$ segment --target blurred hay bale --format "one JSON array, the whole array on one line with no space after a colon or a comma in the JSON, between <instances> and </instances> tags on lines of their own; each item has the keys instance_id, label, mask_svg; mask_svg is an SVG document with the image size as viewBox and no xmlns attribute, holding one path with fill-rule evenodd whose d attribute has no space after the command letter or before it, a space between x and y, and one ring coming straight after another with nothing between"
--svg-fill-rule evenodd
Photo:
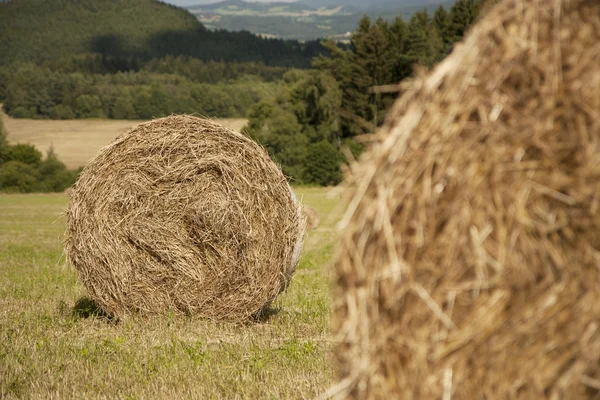
<instances>
[{"instance_id":1,"label":"blurred hay bale","mask_svg":"<svg viewBox=\"0 0 600 400\"><path fill-rule=\"evenodd\" d=\"M341 369L340 383L328 393L351 398L451 399L585 399L600 395L600 315L600 2L588 0L553 1L505 0L492 9L445 61L428 75L409 83L389 116L382 137L353 169L348 179L347 211L341 223L343 231L337 253L334 328L339 345L336 353Z\"/></svg>"},{"instance_id":2,"label":"blurred hay bale","mask_svg":"<svg viewBox=\"0 0 600 400\"><path fill-rule=\"evenodd\" d=\"M317 228L320 224L320 217L319 212L315 209L311 207L304 205L302 207L303 214L306 220L306 224L307 230L313 230Z\"/></svg>"},{"instance_id":3,"label":"blurred hay bale","mask_svg":"<svg viewBox=\"0 0 600 400\"><path fill-rule=\"evenodd\" d=\"M263 148L245 136L211 121L189 116L171 116L138 125L101 151L84 169L70 196L66 242L68 257L77 270L79 278L95 301L109 314L122 317L135 313L145 314L180 313L220 320L242 321L261 313L287 285L298 262L304 227L300 206L282 173Z\"/></svg>"}]
</instances>

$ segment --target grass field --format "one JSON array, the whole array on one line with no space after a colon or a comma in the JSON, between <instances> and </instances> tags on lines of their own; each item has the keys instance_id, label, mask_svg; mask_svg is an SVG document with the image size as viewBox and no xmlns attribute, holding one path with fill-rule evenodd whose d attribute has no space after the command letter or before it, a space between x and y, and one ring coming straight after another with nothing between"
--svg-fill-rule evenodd
<instances>
[{"instance_id":1,"label":"grass field","mask_svg":"<svg viewBox=\"0 0 600 400\"><path fill-rule=\"evenodd\" d=\"M302 259L289 289L274 303L274 313L267 320L243 325L233 325L175 316L147 319L137 319L116 323L91 313L84 288L78 284L73 269L64 262L61 243L65 222L62 215L68 200L66 195L0 195L0 398L119 398L134 399L157 398L265 398L269 399L314 398L332 383L331 353L332 349L329 326L330 292L330 261L333 249L333 210L339 200L326 195L326 189L299 188L297 193L304 203L316 208L321 214L322 226L307 235Z\"/></svg>"},{"instance_id":2,"label":"grass field","mask_svg":"<svg viewBox=\"0 0 600 400\"><path fill-rule=\"evenodd\" d=\"M109 144L119 135L141 121L96 119L72 120L47 120L13 119L0 111L0 116L8 133L8 140L12 143L30 143L44 153L52 146L60 159L70 168L76 168L84 165L103 147ZM241 130L248 121L244 119L220 119L219 121L237 131Z\"/></svg>"}]
</instances>

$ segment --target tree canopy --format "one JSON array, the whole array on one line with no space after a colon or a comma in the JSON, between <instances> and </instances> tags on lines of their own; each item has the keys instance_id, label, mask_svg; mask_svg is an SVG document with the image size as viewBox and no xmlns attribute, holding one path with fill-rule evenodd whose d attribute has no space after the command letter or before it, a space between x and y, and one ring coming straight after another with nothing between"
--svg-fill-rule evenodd
<instances>
[{"instance_id":1,"label":"tree canopy","mask_svg":"<svg viewBox=\"0 0 600 400\"><path fill-rule=\"evenodd\" d=\"M479 9L479 0L459 0L449 12L440 6L432 16L425 9L413 15L408 23L397 17L392 23L382 19L373 21L367 17L363 18L352 35L349 46L343 46L333 41L323 42L328 54L317 57L313 62L314 72L289 74L284 77L284 84L275 98L265 100L253 107L249 114L249 132L268 149L272 155L282 166L284 172L299 182L323 185L337 184L341 179L340 166L344 161L341 150L346 146L355 157L363 147L356 141L356 136L372 132L382 124L389 109L397 97L397 93L380 89L397 84L412 74L414 64L430 68L447 55L456 41L460 40L476 16Z\"/></svg>"}]
</instances>

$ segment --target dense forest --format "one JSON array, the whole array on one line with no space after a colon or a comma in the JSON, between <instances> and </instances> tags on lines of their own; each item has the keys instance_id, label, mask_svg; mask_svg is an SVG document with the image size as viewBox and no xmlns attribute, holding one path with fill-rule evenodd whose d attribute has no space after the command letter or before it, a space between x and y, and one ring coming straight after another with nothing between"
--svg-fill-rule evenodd
<instances>
[{"instance_id":1,"label":"dense forest","mask_svg":"<svg viewBox=\"0 0 600 400\"><path fill-rule=\"evenodd\" d=\"M317 41L303 43L273 39L264 39L247 32L209 31L187 10L154 0L84 0L80 1L64 0L13 0L0 3L0 64L8 65L17 62L41 62L65 58L67 56L86 54L99 54L110 58L136 59L138 63L151 59L174 55L190 56L205 61L213 60L231 62L259 62L268 65L292 67L309 67L312 58L323 50Z\"/></svg>"},{"instance_id":2,"label":"dense forest","mask_svg":"<svg viewBox=\"0 0 600 400\"><path fill-rule=\"evenodd\" d=\"M260 75L240 74L239 78L223 81L227 73L220 74L216 71L227 68L227 64L216 64L204 70L200 69L190 73L151 73L154 68L160 69L162 64L174 64L182 68L193 61L179 60L160 60L141 71L121 72L110 74L63 73L47 67L30 64L22 64L3 71L8 77L4 86L0 83L0 95L4 100L4 109L11 116L18 118L35 118L44 117L56 119L90 118L145 119L164 116L174 113L196 113L216 117L244 117L250 106L270 96L277 86L273 81L280 72L268 70L262 75L274 75L263 79Z\"/></svg>"},{"instance_id":3,"label":"dense forest","mask_svg":"<svg viewBox=\"0 0 600 400\"><path fill-rule=\"evenodd\" d=\"M274 85L289 67L308 68L314 56L327 53L318 41L304 43L260 38L247 32L208 31L189 11L154 0L97 0L71 1L19 0L0 3L0 98L8 115L19 118L43 118L62 119L100 117L126 119L145 119L177 112L193 112L218 117L244 117L249 106L269 96Z\"/></svg>"},{"instance_id":4,"label":"dense forest","mask_svg":"<svg viewBox=\"0 0 600 400\"><path fill-rule=\"evenodd\" d=\"M356 156L362 148L355 140L355 136L373 132L383 121L388 110L396 98L397 93L387 93L371 89L387 85L394 85L413 74L413 65L431 67L447 55L478 15L481 4L480 0L458 0L449 11L440 6L432 16L425 10L415 14L407 23L398 17L391 23L381 19L374 21L365 16L353 34L349 48L342 47L331 41L325 43L331 54L314 59L314 70L290 72L286 76L276 95L262 101L249 110L248 133L262 143L282 166L283 171L297 182L326 185L339 183L341 179L340 166L344 159L341 151L345 146Z\"/></svg>"}]
</instances>

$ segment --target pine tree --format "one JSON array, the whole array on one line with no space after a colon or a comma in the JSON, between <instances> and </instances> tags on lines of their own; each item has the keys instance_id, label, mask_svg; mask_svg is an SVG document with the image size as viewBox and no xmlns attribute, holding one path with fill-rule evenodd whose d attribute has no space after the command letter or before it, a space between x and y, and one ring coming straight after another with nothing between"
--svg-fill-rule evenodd
<instances>
[{"instance_id":1,"label":"pine tree","mask_svg":"<svg viewBox=\"0 0 600 400\"><path fill-rule=\"evenodd\" d=\"M429 18L427 13L425 10L415 14L411 19L408 29L407 39L405 45L405 51L403 58L412 65L416 64L428 66L431 66L437 57L437 52L431 36L431 28Z\"/></svg>"},{"instance_id":2,"label":"pine tree","mask_svg":"<svg viewBox=\"0 0 600 400\"><path fill-rule=\"evenodd\" d=\"M448 28L450 21L450 17L447 11L443 6L439 6L436 10L433 17L433 24L443 38L443 36Z\"/></svg>"},{"instance_id":3,"label":"pine tree","mask_svg":"<svg viewBox=\"0 0 600 400\"><path fill-rule=\"evenodd\" d=\"M437 31L440 37L444 43L446 50L450 47L449 37L448 36L448 32L450 24L450 16L444 7L440 6L435 12L433 18L433 24Z\"/></svg>"},{"instance_id":4,"label":"pine tree","mask_svg":"<svg viewBox=\"0 0 600 400\"><path fill-rule=\"evenodd\" d=\"M458 0L451 9L450 14L450 21L445 36L447 43L452 44L461 40L466 30L472 23L478 14L479 8L479 1L475 0Z\"/></svg>"},{"instance_id":5,"label":"pine tree","mask_svg":"<svg viewBox=\"0 0 600 400\"><path fill-rule=\"evenodd\" d=\"M411 75L412 71L412 66L402 57L405 51L405 44L408 32L408 26L401 17L397 17L389 27L390 40L394 56L393 77L391 83L397 83Z\"/></svg>"}]
</instances>

